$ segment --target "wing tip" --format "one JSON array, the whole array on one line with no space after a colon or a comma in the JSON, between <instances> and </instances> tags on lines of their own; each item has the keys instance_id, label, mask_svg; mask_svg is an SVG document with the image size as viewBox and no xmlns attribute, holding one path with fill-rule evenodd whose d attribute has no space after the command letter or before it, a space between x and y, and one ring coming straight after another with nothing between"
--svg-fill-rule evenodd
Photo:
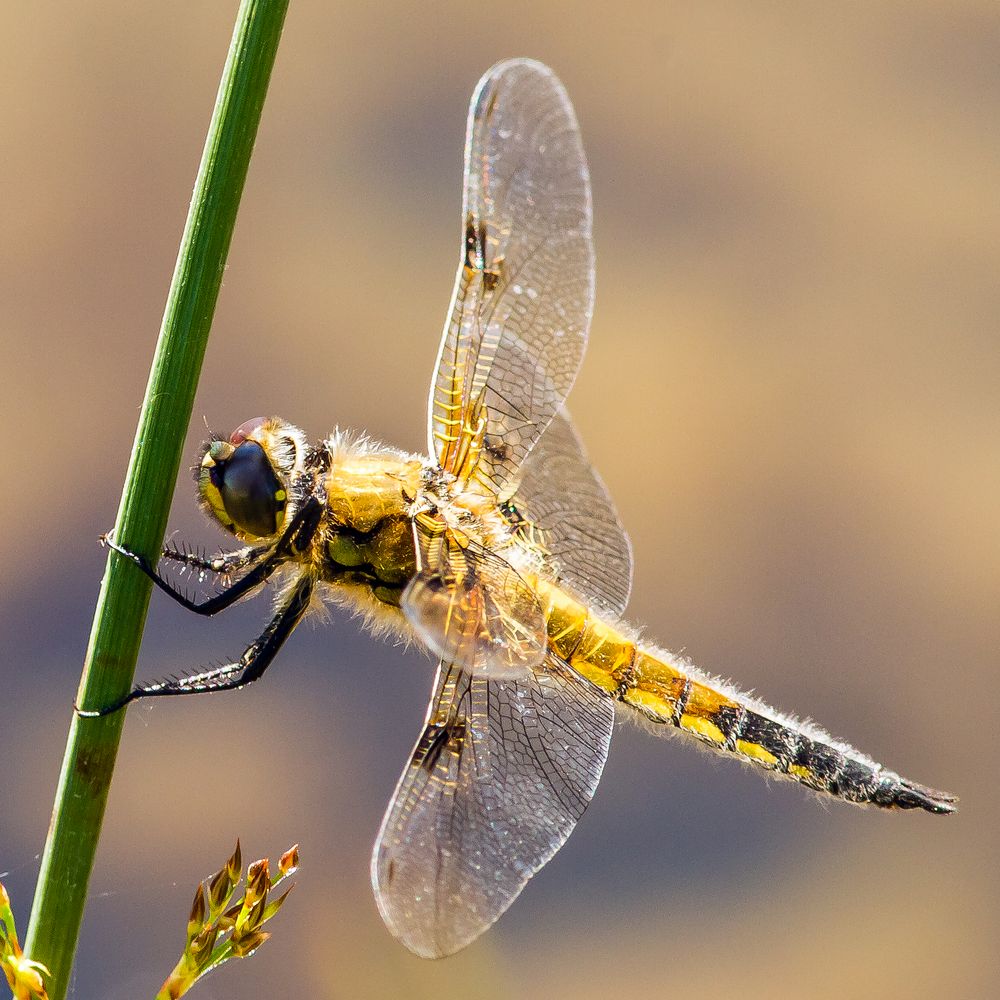
<instances>
[{"instance_id":1,"label":"wing tip","mask_svg":"<svg viewBox=\"0 0 1000 1000\"><path fill-rule=\"evenodd\" d=\"M528 57L511 57L499 61L489 68L481 77L475 89L470 104L469 124L471 136L471 127L474 122L483 116L486 104L493 98L502 83L508 80L513 81L518 77L532 75L553 84L561 101L571 111L575 122L575 116L563 83L553 69L541 61Z\"/></svg>"},{"instance_id":2,"label":"wing tip","mask_svg":"<svg viewBox=\"0 0 1000 1000\"><path fill-rule=\"evenodd\" d=\"M554 77L556 73L546 64L531 57L520 56L516 57L510 57L500 60L490 67L482 77L483 81L494 79L518 69L525 69L546 77Z\"/></svg>"}]
</instances>

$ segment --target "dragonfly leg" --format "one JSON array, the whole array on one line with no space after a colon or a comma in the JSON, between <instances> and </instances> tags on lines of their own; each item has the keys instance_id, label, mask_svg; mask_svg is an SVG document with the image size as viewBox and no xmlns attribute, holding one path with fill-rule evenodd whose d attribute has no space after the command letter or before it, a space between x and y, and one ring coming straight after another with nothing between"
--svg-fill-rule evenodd
<instances>
[{"instance_id":1,"label":"dragonfly leg","mask_svg":"<svg viewBox=\"0 0 1000 1000\"><path fill-rule=\"evenodd\" d=\"M94 710L76 709L79 716L87 718L106 716L141 698L187 695L230 690L243 687L260 678L273 661L282 646L308 609L315 584L315 578L307 572L298 580L260 636L251 643L237 660L181 678L173 678L135 687L126 695L110 705Z\"/></svg>"},{"instance_id":2,"label":"dragonfly leg","mask_svg":"<svg viewBox=\"0 0 1000 1000\"><path fill-rule=\"evenodd\" d=\"M256 554L236 553L232 554L238 568L239 560L245 557L251 568L239 579L212 597L200 602L192 599L169 580L160 575L156 568L141 554L135 553L119 544L110 533L102 537L102 542L121 556L131 561L165 593L186 609L200 615L211 616L230 607L248 593L268 580L278 567L304 549L311 542L323 510L321 500L310 496L289 524L278 543L272 547L256 550ZM256 565L251 565L254 558L259 559ZM187 561L182 556L178 561Z\"/></svg>"},{"instance_id":3,"label":"dragonfly leg","mask_svg":"<svg viewBox=\"0 0 1000 1000\"><path fill-rule=\"evenodd\" d=\"M196 570L201 574L210 574L224 581L235 572L246 568L267 553L269 546L249 546L233 552L222 552L209 559L203 550L197 551L189 548L183 543L179 546L170 543L161 550L161 559L178 563L188 569Z\"/></svg>"}]
</instances>

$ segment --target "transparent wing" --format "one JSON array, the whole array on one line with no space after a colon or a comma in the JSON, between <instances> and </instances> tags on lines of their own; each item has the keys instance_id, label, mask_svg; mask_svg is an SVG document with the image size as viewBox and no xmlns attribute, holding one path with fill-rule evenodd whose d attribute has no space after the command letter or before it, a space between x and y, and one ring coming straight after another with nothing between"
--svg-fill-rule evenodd
<instances>
[{"instance_id":1,"label":"transparent wing","mask_svg":"<svg viewBox=\"0 0 1000 1000\"><path fill-rule=\"evenodd\" d=\"M543 660L547 646L546 622L536 595L516 570L501 557L488 551L469 537L459 537L435 515L425 514L416 517L414 526L418 571L402 595L401 607L422 640L434 654L473 672L498 678L524 675Z\"/></svg>"},{"instance_id":2,"label":"transparent wing","mask_svg":"<svg viewBox=\"0 0 1000 1000\"><path fill-rule=\"evenodd\" d=\"M551 555L546 564L560 581L597 610L618 618L624 612L631 590L633 566L631 544L603 482L588 460L566 410L562 409L555 416L524 462L514 502L517 511L542 530L542 543Z\"/></svg>"},{"instance_id":3,"label":"transparent wing","mask_svg":"<svg viewBox=\"0 0 1000 1000\"><path fill-rule=\"evenodd\" d=\"M403 773L382 824L372 857L372 880L380 913L392 934L419 956L443 957L469 944L503 913L530 879L563 844L593 795L607 757L613 723L613 701L559 661L550 660L534 676L521 680L494 681L445 663L440 666L424 729Z\"/></svg>"},{"instance_id":4,"label":"transparent wing","mask_svg":"<svg viewBox=\"0 0 1000 1000\"><path fill-rule=\"evenodd\" d=\"M560 82L546 66L522 59L499 63L482 78L472 99L466 143L462 254L431 389L429 407L429 447L444 469L499 496L512 485L517 469L568 393L582 360L593 306L594 268L590 182L574 111Z\"/></svg>"}]
</instances>

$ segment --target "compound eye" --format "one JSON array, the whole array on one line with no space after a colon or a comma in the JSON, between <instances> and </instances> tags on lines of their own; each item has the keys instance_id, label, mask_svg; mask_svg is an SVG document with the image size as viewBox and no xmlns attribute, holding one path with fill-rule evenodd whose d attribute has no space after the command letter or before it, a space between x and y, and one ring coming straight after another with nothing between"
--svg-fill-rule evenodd
<instances>
[{"instance_id":1,"label":"compound eye","mask_svg":"<svg viewBox=\"0 0 1000 1000\"><path fill-rule=\"evenodd\" d=\"M226 460L215 465L211 470L211 478L221 497L226 513L239 528L261 538L277 533L287 496L262 447L254 441L243 440Z\"/></svg>"}]
</instances>

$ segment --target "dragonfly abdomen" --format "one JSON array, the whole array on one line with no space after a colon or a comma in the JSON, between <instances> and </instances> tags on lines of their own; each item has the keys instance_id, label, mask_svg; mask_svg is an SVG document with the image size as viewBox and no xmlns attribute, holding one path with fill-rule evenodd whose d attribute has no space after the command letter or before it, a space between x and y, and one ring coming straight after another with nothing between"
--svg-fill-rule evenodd
<instances>
[{"instance_id":1,"label":"dragonfly abdomen","mask_svg":"<svg viewBox=\"0 0 1000 1000\"><path fill-rule=\"evenodd\" d=\"M769 707L703 675L688 663L679 662L668 654L630 640L621 630L591 615L587 608L556 587L542 583L539 589L546 618L550 649L581 675L657 725L669 725L698 739L701 743L813 789L852 802L890 808L920 808L940 814L954 811L954 797L909 781L815 727L782 717Z\"/></svg>"}]
</instances>

